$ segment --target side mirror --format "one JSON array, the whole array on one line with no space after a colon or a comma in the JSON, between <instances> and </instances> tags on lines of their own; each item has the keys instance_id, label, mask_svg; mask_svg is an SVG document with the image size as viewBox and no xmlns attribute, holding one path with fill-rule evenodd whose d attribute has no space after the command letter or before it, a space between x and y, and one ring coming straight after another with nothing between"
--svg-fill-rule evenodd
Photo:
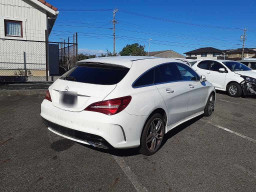
<instances>
[{"instance_id":1,"label":"side mirror","mask_svg":"<svg viewBox=\"0 0 256 192\"><path fill-rule=\"evenodd\" d=\"M225 68L219 68L219 72L222 73L226 73L226 72Z\"/></svg>"},{"instance_id":2,"label":"side mirror","mask_svg":"<svg viewBox=\"0 0 256 192\"><path fill-rule=\"evenodd\" d=\"M200 82L205 82L206 81L206 77L203 75L201 75L200 80Z\"/></svg>"}]
</instances>

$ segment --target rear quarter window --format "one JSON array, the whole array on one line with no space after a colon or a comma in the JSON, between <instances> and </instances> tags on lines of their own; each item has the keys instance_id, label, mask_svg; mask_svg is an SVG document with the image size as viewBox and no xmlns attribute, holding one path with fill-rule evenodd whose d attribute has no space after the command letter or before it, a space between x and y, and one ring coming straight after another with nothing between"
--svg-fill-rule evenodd
<instances>
[{"instance_id":1,"label":"rear quarter window","mask_svg":"<svg viewBox=\"0 0 256 192\"><path fill-rule=\"evenodd\" d=\"M85 83L103 85L111 85L119 83L126 75L128 73L129 69L130 68L121 67L113 65L103 64L91 64L87 65L85 64L76 67L72 69L67 73L63 75L60 79L64 79L65 80L78 82Z\"/></svg>"},{"instance_id":2,"label":"rear quarter window","mask_svg":"<svg viewBox=\"0 0 256 192\"><path fill-rule=\"evenodd\" d=\"M133 87L135 88L145 86L149 86L154 84L154 69L151 69L147 71L143 74L133 83Z\"/></svg>"}]
</instances>

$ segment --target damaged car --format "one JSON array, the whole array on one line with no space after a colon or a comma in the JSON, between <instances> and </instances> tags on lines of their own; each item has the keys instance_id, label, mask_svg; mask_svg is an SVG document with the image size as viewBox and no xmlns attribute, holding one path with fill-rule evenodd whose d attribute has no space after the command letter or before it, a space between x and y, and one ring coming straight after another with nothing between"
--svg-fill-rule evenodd
<instances>
[{"instance_id":1,"label":"damaged car","mask_svg":"<svg viewBox=\"0 0 256 192\"><path fill-rule=\"evenodd\" d=\"M201 75L207 76L205 78L215 86L216 90L225 91L232 97L237 97L249 95L256 95L256 72L250 68L243 64L235 61L227 60L205 60L197 62L195 65L191 66L195 71Z\"/></svg>"}]
</instances>

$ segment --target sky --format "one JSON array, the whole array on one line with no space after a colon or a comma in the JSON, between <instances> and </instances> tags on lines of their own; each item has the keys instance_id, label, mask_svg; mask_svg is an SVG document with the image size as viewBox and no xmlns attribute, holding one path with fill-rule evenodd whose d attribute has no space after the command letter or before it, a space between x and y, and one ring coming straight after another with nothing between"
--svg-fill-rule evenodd
<instances>
[{"instance_id":1,"label":"sky","mask_svg":"<svg viewBox=\"0 0 256 192\"><path fill-rule=\"evenodd\" d=\"M173 50L179 53L183 54L188 51L203 47L214 47L220 49L233 49L242 47L241 35L243 35L243 29L246 28L246 47L256 47L256 0L216 0L212 1L206 0L180 0L176 1L172 0L112 0L48 0L48 2L58 8L60 12L50 37L50 40L61 41L70 37L76 32L78 33L79 52L90 54L100 54L108 51L113 52L113 26L112 22L114 9L118 9L116 16L116 52L120 52L125 45L129 44L138 43L145 46L145 51L150 51Z\"/></svg>"}]
</instances>

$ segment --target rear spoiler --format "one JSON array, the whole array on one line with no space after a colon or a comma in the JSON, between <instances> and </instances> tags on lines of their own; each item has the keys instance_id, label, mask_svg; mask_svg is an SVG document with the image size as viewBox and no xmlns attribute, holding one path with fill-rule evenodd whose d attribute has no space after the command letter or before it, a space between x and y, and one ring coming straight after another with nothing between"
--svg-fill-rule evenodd
<instances>
[{"instance_id":1,"label":"rear spoiler","mask_svg":"<svg viewBox=\"0 0 256 192\"><path fill-rule=\"evenodd\" d=\"M108 63L92 62L77 62L77 66L86 66L95 67L99 67L114 68L128 68L122 65L120 65Z\"/></svg>"}]
</instances>

